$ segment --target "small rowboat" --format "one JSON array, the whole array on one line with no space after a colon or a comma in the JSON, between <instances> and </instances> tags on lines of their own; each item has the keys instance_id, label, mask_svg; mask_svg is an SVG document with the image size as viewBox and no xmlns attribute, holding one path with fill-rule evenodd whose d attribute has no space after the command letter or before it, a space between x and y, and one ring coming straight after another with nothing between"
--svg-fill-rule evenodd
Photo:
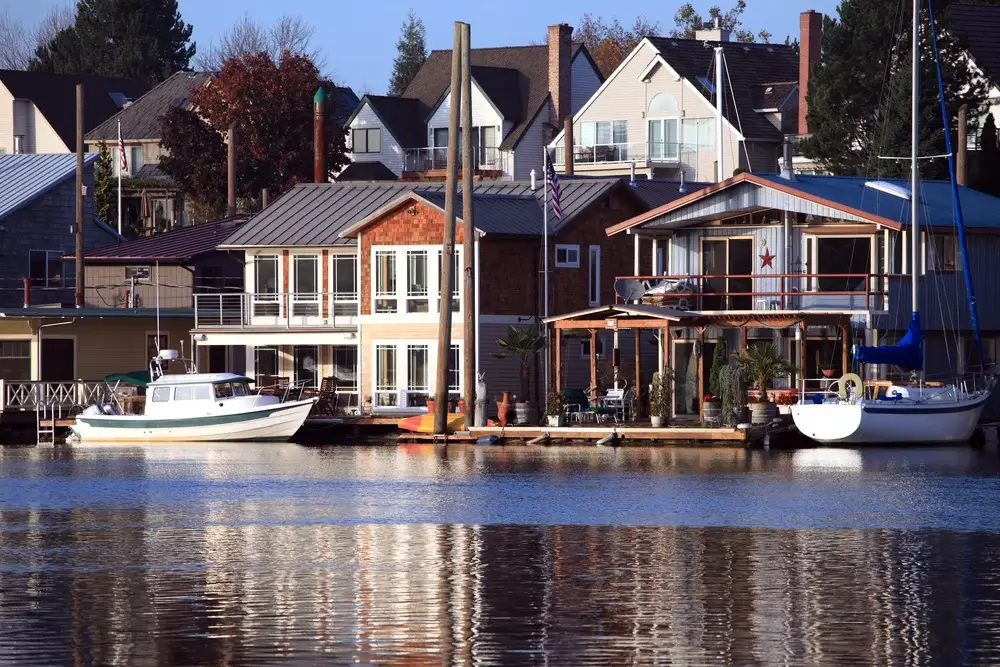
<instances>
[{"instance_id":1,"label":"small rowboat","mask_svg":"<svg viewBox=\"0 0 1000 667\"><path fill-rule=\"evenodd\" d=\"M423 414L400 419L397 423L398 428L411 432L431 434L434 433L434 414ZM446 433L452 434L458 431L464 430L465 426L464 414L459 413L447 414L446 427Z\"/></svg>"}]
</instances>

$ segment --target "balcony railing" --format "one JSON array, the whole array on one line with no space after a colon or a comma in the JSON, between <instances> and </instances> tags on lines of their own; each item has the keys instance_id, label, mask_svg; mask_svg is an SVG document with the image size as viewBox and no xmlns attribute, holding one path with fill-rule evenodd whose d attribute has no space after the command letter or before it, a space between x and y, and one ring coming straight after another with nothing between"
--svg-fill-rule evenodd
<instances>
[{"instance_id":1,"label":"balcony railing","mask_svg":"<svg viewBox=\"0 0 1000 667\"><path fill-rule=\"evenodd\" d=\"M634 161L643 165L656 164L668 165L695 162L693 157L697 152L697 148L691 145L674 142L647 142L643 143L621 143L599 144L590 146L574 145L573 149L574 165L628 163ZM560 165L565 163L565 147L556 147L554 154L554 163Z\"/></svg>"},{"instance_id":2,"label":"balcony railing","mask_svg":"<svg viewBox=\"0 0 1000 667\"><path fill-rule=\"evenodd\" d=\"M359 305L357 294L345 293L241 293L237 294L195 294L195 328L208 329L235 329L275 327L296 328L318 328L341 329L356 327Z\"/></svg>"},{"instance_id":3,"label":"balcony railing","mask_svg":"<svg viewBox=\"0 0 1000 667\"><path fill-rule=\"evenodd\" d=\"M404 151L404 172L424 172L442 170L447 169L447 147L433 147L429 148L409 149ZM495 147L473 147L473 163L475 171L505 171L506 154ZM461 157L461 148L458 153Z\"/></svg>"},{"instance_id":4,"label":"balcony railing","mask_svg":"<svg viewBox=\"0 0 1000 667\"><path fill-rule=\"evenodd\" d=\"M881 311L887 309L888 283L884 276L865 274L795 274L630 276L615 278L616 301L668 306L684 310L710 311L749 310L852 310Z\"/></svg>"}]
</instances>

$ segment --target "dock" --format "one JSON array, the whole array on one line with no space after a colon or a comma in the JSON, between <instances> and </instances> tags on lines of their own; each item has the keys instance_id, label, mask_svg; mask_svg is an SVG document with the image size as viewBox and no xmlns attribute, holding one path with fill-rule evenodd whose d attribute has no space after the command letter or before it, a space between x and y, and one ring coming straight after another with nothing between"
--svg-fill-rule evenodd
<instances>
[{"instance_id":1,"label":"dock","mask_svg":"<svg viewBox=\"0 0 1000 667\"><path fill-rule=\"evenodd\" d=\"M790 424L755 426L748 428L682 426L657 428L641 425L606 424L600 425L552 427L548 426L499 426L473 427L469 433L476 439L485 436L495 436L498 444L513 442L547 444L593 442L605 444L650 446L680 444L690 445L753 446L760 444L771 437L795 432L794 426Z\"/></svg>"}]
</instances>

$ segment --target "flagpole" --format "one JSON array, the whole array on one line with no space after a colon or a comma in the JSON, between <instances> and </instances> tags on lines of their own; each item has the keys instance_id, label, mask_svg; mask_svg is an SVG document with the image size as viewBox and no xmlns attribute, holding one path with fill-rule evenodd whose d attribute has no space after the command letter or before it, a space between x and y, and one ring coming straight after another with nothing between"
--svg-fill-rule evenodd
<instances>
[{"instance_id":1,"label":"flagpole","mask_svg":"<svg viewBox=\"0 0 1000 667\"><path fill-rule=\"evenodd\" d=\"M117 160L119 165L117 183L118 187L117 200L117 227L119 235L122 236L122 193L121 186L122 174L121 161L123 153L121 151L122 140L121 133L121 124L119 119L118 121L118 129L119 151L120 153Z\"/></svg>"},{"instance_id":2,"label":"flagpole","mask_svg":"<svg viewBox=\"0 0 1000 667\"><path fill-rule=\"evenodd\" d=\"M549 267L548 254L548 218L547 214L548 202L548 156L547 147L543 145L543 268L543 307L544 319L549 317L549 295L548 272ZM546 343L545 350L545 369L543 386L545 390L544 402L547 406L549 388L549 375L551 371L551 353L550 346ZM543 333L548 343L547 323L543 323Z\"/></svg>"}]
</instances>

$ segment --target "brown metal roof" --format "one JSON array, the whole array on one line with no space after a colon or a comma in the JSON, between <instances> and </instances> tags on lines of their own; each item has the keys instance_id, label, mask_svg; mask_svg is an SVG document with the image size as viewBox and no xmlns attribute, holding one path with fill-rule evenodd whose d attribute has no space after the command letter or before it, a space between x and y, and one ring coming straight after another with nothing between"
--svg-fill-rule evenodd
<instances>
[{"instance_id":1,"label":"brown metal roof","mask_svg":"<svg viewBox=\"0 0 1000 667\"><path fill-rule=\"evenodd\" d=\"M118 244L101 247L87 252L86 259L98 263L113 263L125 261L141 261L188 262L200 256L216 251L218 246L247 220L247 216L239 216L206 223L184 227Z\"/></svg>"}]
</instances>

